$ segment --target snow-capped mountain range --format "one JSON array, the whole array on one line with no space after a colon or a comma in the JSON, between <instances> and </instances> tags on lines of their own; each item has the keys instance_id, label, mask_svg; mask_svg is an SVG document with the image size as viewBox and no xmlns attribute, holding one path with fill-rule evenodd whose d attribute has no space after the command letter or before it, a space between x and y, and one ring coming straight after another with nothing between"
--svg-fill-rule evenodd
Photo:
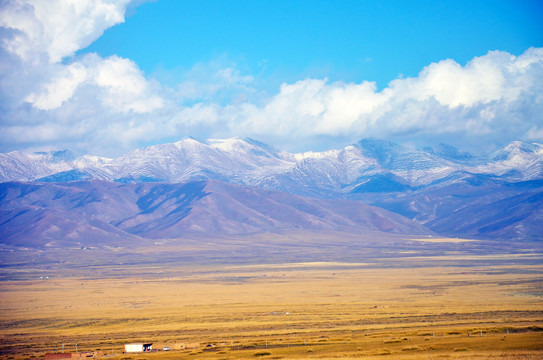
<instances>
[{"instance_id":1,"label":"snow-capped mountain range","mask_svg":"<svg viewBox=\"0 0 543 360\"><path fill-rule=\"evenodd\" d=\"M543 178L543 145L535 143L529 144L516 141L486 156L476 157L446 145L441 145L435 148L413 149L387 141L367 139L339 150L299 153L278 152L269 146L253 140L236 138L201 141L188 137L177 142L141 148L114 159L88 155L76 157L68 151L26 154L16 151L0 155L0 182L25 181L59 182L94 179L127 183L142 182L159 182L176 183L206 179L216 179L231 183L292 192L297 194L336 197L353 192L361 192L380 178L385 190L397 190L427 186L452 176L491 175L512 182L532 180Z\"/></svg>"},{"instance_id":2,"label":"snow-capped mountain range","mask_svg":"<svg viewBox=\"0 0 543 360\"><path fill-rule=\"evenodd\" d=\"M443 144L432 148L416 149L381 140L365 139L342 149L294 154L280 151L254 140L236 138L201 141L186 137L178 142L141 148L114 159L85 155L78 158L68 151L26 154L19 152L0 154L0 237L8 238L15 243L29 239L51 239L67 233L78 238L94 239L99 233L102 238L127 239L134 236L182 236L188 232L232 234L287 229L344 229L347 224L356 231L377 230L400 233L435 233L447 236L492 239L543 240L543 145L516 141L488 155L475 156ZM146 206L150 194L154 194L156 205ZM98 220L103 213L112 214L110 218ZM335 199L348 200L339 206ZM297 214L287 218L281 216L287 213ZM42 199L39 194L49 194Z\"/></svg>"}]
</instances>

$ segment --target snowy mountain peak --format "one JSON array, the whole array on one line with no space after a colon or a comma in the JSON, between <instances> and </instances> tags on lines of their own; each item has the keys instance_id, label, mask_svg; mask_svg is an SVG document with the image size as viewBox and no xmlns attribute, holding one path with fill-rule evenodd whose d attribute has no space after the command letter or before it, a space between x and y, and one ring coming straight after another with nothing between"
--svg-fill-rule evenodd
<instances>
[{"instance_id":1,"label":"snowy mountain peak","mask_svg":"<svg viewBox=\"0 0 543 360\"><path fill-rule=\"evenodd\" d=\"M505 147L505 150L511 152L519 152L530 153L539 154L543 152L543 145L536 143L526 143L518 141L515 141Z\"/></svg>"},{"instance_id":2,"label":"snowy mountain peak","mask_svg":"<svg viewBox=\"0 0 543 360\"><path fill-rule=\"evenodd\" d=\"M180 149L184 148L199 147L208 145L192 137L186 137L172 144L176 146L176 147Z\"/></svg>"},{"instance_id":3,"label":"snowy mountain peak","mask_svg":"<svg viewBox=\"0 0 543 360\"><path fill-rule=\"evenodd\" d=\"M265 144L250 138L246 138L232 137L233 138L221 139L208 139L207 142L210 147L232 155L252 157L256 156L269 158L272 157L280 157L278 153L271 147Z\"/></svg>"},{"instance_id":4,"label":"snowy mountain peak","mask_svg":"<svg viewBox=\"0 0 543 360\"><path fill-rule=\"evenodd\" d=\"M543 145L536 143L526 143L518 141L514 141L503 148L495 151L489 157L491 161L500 161L511 160L516 157L537 156L543 154Z\"/></svg>"},{"instance_id":5,"label":"snowy mountain peak","mask_svg":"<svg viewBox=\"0 0 543 360\"><path fill-rule=\"evenodd\" d=\"M236 151L242 149L254 148L255 146L242 139L238 137L231 137L233 138L221 139L208 139L207 142L212 147L219 149L223 151Z\"/></svg>"},{"instance_id":6,"label":"snowy mountain peak","mask_svg":"<svg viewBox=\"0 0 543 360\"><path fill-rule=\"evenodd\" d=\"M294 158L298 161L302 161L306 159L322 159L331 157L336 158L341 150L329 150L320 152L307 151L309 152L298 153L294 154Z\"/></svg>"},{"instance_id":7,"label":"snowy mountain peak","mask_svg":"<svg viewBox=\"0 0 543 360\"><path fill-rule=\"evenodd\" d=\"M228 182L294 192L298 194L343 194L368 181L370 177L379 176L383 179L394 179L395 183L402 184L402 188L423 186L459 173L484 174L498 176L507 181L519 181L543 178L543 145L514 142L488 157L471 159L469 153L463 153L451 146L441 144L433 148L421 150L400 145L390 141L367 139L338 150L299 153L277 152L271 147L252 139L233 138L202 141L187 137L174 143L155 145L134 150L119 158L111 159L96 157L87 155L77 158L67 151L32 154L13 152L0 155L0 182L46 179L50 181L72 181L90 178L124 182L144 182L155 181L175 183L199 179L216 179Z\"/></svg>"}]
</instances>

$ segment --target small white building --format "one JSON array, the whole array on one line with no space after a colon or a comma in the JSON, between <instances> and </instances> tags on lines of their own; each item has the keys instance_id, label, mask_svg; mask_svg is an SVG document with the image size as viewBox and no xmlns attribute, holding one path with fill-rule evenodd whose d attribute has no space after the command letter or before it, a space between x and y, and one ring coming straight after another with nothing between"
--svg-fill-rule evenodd
<instances>
[{"instance_id":1,"label":"small white building","mask_svg":"<svg viewBox=\"0 0 543 360\"><path fill-rule=\"evenodd\" d=\"M125 353L145 352L152 351L152 343L135 343L131 344L125 344Z\"/></svg>"}]
</instances>

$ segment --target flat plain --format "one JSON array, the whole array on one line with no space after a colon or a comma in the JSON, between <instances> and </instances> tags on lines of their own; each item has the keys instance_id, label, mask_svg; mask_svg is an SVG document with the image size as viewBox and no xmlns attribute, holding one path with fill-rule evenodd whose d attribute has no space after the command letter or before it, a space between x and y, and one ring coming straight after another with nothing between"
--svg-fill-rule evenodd
<instances>
[{"instance_id":1,"label":"flat plain","mask_svg":"<svg viewBox=\"0 0 543 360\"><path fill-rule=\"evenodd\" d=\"M450 253L439 256L418 256L401 252L405 255L358 262L329 261L257 263L196 262L162 263L153 255L155 261L144 264L113 264L48 267L48 270L18 267L5 272L0 285L0 359L31 359L43 357L47 352L76 351L95 351L97 356L118 359L285 359L313 358L324 359L357 357L371 359L543 359L543 272L542 255L534 252L510 254L474 254ZM123 354L124 343L151 342L155 348L170 346L173 350L141 354ZM196 349L175 350L180 344L200 344Z\"/></svg>"}]
</instances>

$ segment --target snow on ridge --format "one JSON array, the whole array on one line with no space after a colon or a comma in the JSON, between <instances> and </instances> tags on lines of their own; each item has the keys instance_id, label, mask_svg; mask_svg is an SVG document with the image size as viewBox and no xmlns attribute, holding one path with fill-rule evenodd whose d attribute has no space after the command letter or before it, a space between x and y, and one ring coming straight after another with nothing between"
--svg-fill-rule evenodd
<instances>
[{"instance_id":1,"label":"snow on ridge","mask_svg":"<svg viewBox=\"0 0 543 360\"><path fill-rule=\"evenodd\" d=\"M77 164L77 168L82 168L82 167L94 165L95 166L100 166L111 163L114 159L109 158L91 155L85 155L73 161L74 164Z\"/></svg>"},{"instance_id":2,"label":"snow on ridge","mask_svg":"<svg viewBox=\"0 0 543 360\"><path fill-rule=\"evenodd\" d=\"M543 177L543 144L514 142L484 158L468 163L457 162L423 150L391 146L374 148L373 157L368 157L360 146L351 145L344 148L317 152L310 151L301 153L277 152L272 148L253 140L236 137L225 139L209 139L205 142L187 137L174 143L160 144L134 150L115 159L88 155L71 159L73 155L67 151L27 154L16 151L0 155L0 182L11 181L29 181L58 173L77 169L98 178L110 181L128 177L142 181L147 177L162 181L174 182L187 181L196 176L206 178L216 178L224 181L248 184L261 183L265 177L268 184L279 184L293 174L297 174L295 182L306 181L308 186L325 182L337 184L338 189L362 177L366 177L378 172L383 172L399 176L412 185L423 185L448 176L456 171L510 176L511 181Z\"/></svg>"},{"instance_id":3,"label":"snow on ridge","mask_svg":"<svg viewBox=\"0 0 543 360\"><path fill-rule=\"evenodd\" d=\"M220 139L207 139L207 143L212 147L219 149L223 151L232 151L241 146L246 147L252 147L252 145L246 142L238 137L230 137L232 138Z\"/></svg>"},{"instance_id":4,"label":"snow on ridge","mask_svg":"<svg viewBox=\"0 0 543 360\"><path fill-rule=\"evenodd\" d=\"M208 145L192 137L186 137L172 144L178 148L180 148L188 146L195 146L202 145L206 146Z\"/></svg>"},{"instance_id":5,"label":"snow on ridge","mask_svg":"<svg viewBox=\"0 0 543 360\"><path fill-rule=\"evenodd\" d=\"M316 152L310 151L301 153L297 153L293 154L295 160L299 162L300 161L307 159L321 159L331 157L337 157L341 150L326 150L328 151Z\"/></svg>"}]
</instances>

